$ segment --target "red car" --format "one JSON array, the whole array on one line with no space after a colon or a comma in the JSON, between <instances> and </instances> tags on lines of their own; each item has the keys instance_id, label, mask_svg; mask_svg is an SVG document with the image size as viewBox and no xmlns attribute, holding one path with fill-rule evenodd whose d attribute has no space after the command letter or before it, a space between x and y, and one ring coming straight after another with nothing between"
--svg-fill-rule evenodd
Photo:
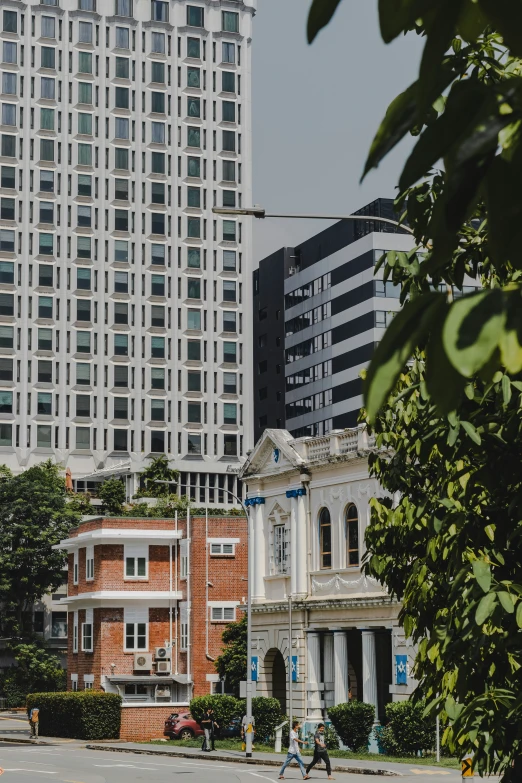
<instances>
[{"instance_id":1,"label":"red car","mask_svg":"<svg viewBox=\"0 0 522 783\"><path fill-rule=\"evenodd\" d=\"M184 712L172 713L165 722L164 735L172 739L188 740L197 737L203 736L204 732L188 711Z\"/></svg>"}]
</instances>

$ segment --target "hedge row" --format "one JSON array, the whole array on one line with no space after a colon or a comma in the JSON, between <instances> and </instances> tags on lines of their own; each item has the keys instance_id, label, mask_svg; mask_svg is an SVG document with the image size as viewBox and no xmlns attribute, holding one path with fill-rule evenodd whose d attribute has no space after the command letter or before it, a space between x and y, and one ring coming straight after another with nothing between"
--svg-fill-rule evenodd
<instances>
[{"instance_id":1,"label":"hedge row","mask_svg":"<svg viewBox=\"0 0 522 783\"><path fill-rule=\"evenodd\" d=\"M400 756L416 756L420 753L425 754L434 750L435 744L435 722L433 718L424 718L425 703L421 702L406 701L386 704L386 714L387 724L377 732L378 743L381 750L389 755Z\"/></svg>"},{"instance_id":2,"label":"hedge row","mask_svg":"<svg viewBox=\"0 0 522 783\"><path fill-rule=\"evenodd\" d=\"M337 734L344 744L353 751L367 751L369 742L375 719L375 709L373 705L352 699L350 702L337 705L328 709L328 715Z\"/></svg>"},{"instance_id":3,"label":"hedge row","mask_svg":"<svg viewBox=\"0 0 522 783\"><path fill-rule=\"evenodd\" d=\"M98 692L83 691L77 692L40 693L29 694L26 701L27 709L39 708L40 735L89 740L118 739L121 725L121 699L120 695Z\"/></svg>"},{"instance_id":4,"label":"hedge row","mask_svg":"<svg viewBox=\"0 0 522 783\"><path fill-rule=\"evenodd\" d=\"M214 710L215 720L221 727L227 724L234 718L242 718L245 714L245 700L225 695L209 695L191 699L190 710L195 720L200 721L206 709L210 708ZM252 701L252 710L256 726L256 734L259 740L267 740L274 736L275 729L284 719L279 702L276 698L254 697Z\"/></svg>"}]
</instances>

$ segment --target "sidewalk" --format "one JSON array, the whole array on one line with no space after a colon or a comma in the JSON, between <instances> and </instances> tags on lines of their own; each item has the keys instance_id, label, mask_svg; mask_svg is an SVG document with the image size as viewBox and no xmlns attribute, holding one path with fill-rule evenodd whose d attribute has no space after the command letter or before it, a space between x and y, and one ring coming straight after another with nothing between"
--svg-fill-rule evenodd
<instances>
[{"instance_id":1,"label":"sidewalk","mask_svg":"<svg viewBox=\"0 0 522 783\"><path fill-rule=\"evenodd\" d=\"M280 767L286 757L286 753L282 754L254 752L252 759L246 759L243 752L228 750L218 750L212 753L203 753L196 748L183 748L177 749L171 746L164 747L137 743L120 743L116 744L108 743L89 743L85 746L92 750L160 756L165 756L189 758L207 761L222 761L276 767ZM331 758L333 771L357 774L388 776L408 776L422 774L433 776L441 775L447 777L449 783L461 778L461 771L432 766L422 766L416 767L413 758L411 764L382 762L377 761ZM305 763L311 760L311 756L302 755Z\"/></svg>"}]
</instances>

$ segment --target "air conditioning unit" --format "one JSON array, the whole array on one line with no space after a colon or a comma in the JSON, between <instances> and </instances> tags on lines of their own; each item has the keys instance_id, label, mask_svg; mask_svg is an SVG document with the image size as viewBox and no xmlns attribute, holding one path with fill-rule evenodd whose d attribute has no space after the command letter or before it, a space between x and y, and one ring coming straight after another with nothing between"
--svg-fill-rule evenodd
<instances>
[{"instance_id":1,"label":"air conditioning unit","mask_svg":"<svg viewBox=\"0 0 522 783\"><path fill-rule=\"evenodd\" d=\"M170 699L171 695L171 690L170 686L165 686L161 685L156 687L156 698L166 698Z\"/></svg>"},{"instance_id":2,"label":"air conditioning unit","mask_svg":"<svg viewBox=\"0 0 522 783\"><path fill-rule=\"evenodd\" d=\"M157 661L156 664L156 673L159 674L166 674L170 673L170 662L168 661Z\"/></svg>"},{"instance_id":3,"label":"air conditioning unit","mask_svg":"<svg viewBox=\"0 0 522 783\"><path fill-rule=\"evenodd\" d=\"M166 647L157 647L155 653L155 659L158 660L170 660L171 656L171 654L170 650Z\"/></svg>"},{"instance_id":4,"label":"air conditioning unit","mask_svg":"<svg viewBox=\"0 0 522 783\"><path fill-rule=\"evenodd\" d=\"M134 658L134 671L146 671L150 672L152 667L152 653L135 653Z\"/></svg>"}]
</instances>

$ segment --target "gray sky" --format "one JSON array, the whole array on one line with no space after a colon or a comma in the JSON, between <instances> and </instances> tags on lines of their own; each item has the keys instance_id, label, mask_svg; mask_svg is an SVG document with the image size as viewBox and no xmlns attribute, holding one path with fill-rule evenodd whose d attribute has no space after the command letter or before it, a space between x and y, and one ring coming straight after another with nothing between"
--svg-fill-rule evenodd
<instances>
[{"instance_id":1,"label":"gray sky","mask_svg":"<svg viewBox=\"0 0 522 783\"><path fill-rule=\"evenodd\" d=\"M361 207L379 196L393 197L395 184L412 141L408 138L359 186L359 181L370 143L390 101L416 78L422 43L414 34L386 46L380 38L377 13L377 0L344 0L332 21L311 46L306 43L305 26L310 0L259 0L259 9L254 21L253 68L254 200L270 211L344 214ZM325 222L255 220L254 257L256 262L283 245L294 245L329 225Z\"/></svg>"}]
</instances>

